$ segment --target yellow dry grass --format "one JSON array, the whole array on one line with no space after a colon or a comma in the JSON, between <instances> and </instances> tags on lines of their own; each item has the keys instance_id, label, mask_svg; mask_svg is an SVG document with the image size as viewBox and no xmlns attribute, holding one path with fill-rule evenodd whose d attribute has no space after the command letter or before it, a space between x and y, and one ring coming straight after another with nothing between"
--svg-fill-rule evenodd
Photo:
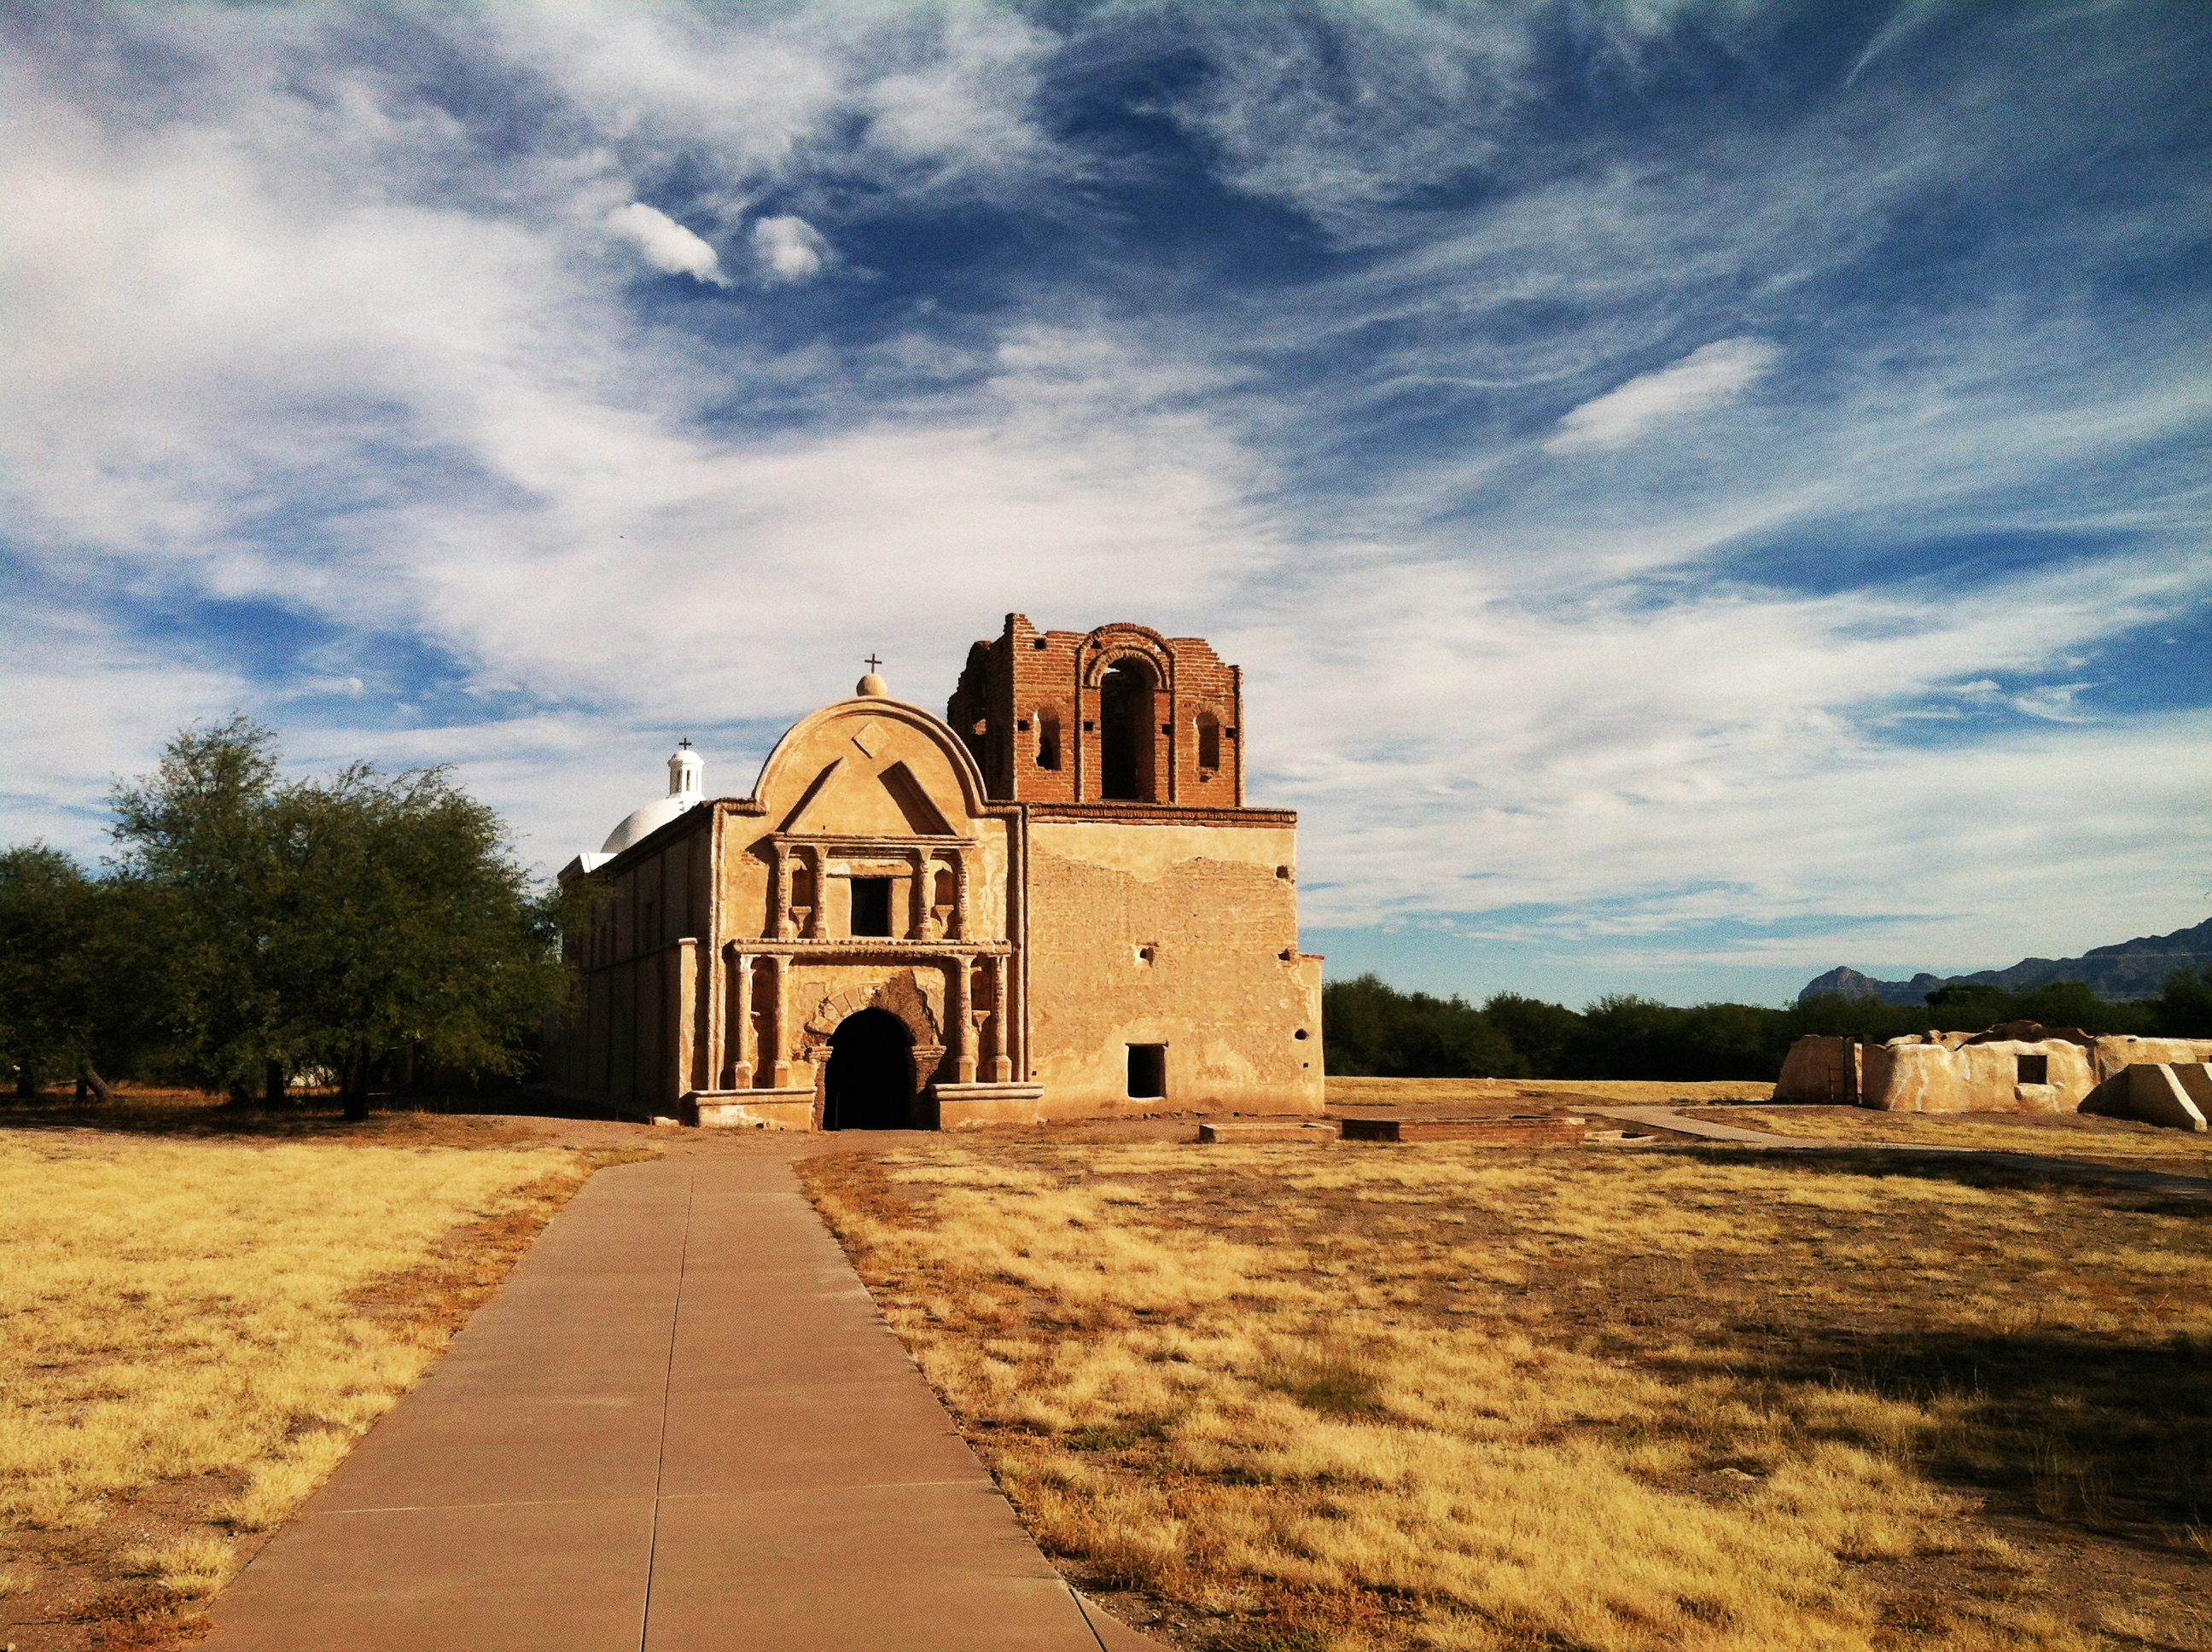
<instances>
[{"instance_id":1,"label":"yellow dry grass","mask_svg":"<svg viewBox=\"0 0 2212 1652\"><path fill-rule=\"evenodd\" d=\"M449 1230L580 1181L586 1168L572 1153L294 1144L267 1145L26 1131L0 1137L0 1517L20 1529L95 1525L108 1503L164 1480L227 1473L240 1490L212 1515L242 1531L262 1531L282 1521L435 1357L452 1326L434 1315L395 1323L364 1315L353 1298L375 1282L422 1266ZM190 1600L217 1589L234 1564L223 1538L201 1534L126 1556L127 1568Z\"/></svg>"},{"instance_id":2,"label":"yellow dry grass","mask_svg":"<svg viewBox=\"0 0 2212 1652\"><path fill-rule=\"evenodd\" d=\"M1830 1140L1936 1145L2069 1157L2184 1158L2202 1155L2212 1162L2212 1137L2175 1130L2081 1128L2037 1123L2004 1114L1938 1114L1823 1108L1764 1109L1746 1107L1690 1114L1694 1116L1784 1135Z\"/></svg>"},{"instance_id":3,"label":"yellow dry grass","mask_svg":"<svg viewBox=\"0 0 2212 1652\"><path fill-rule=\"evenodd\" d=\"M1161 1145L977 1146L948 1144L810 1163L809 1183L896 1328L1044 1544L1100 1586L1132 1588L1239 1630L1203 1643L1213 1646L1850 1652L1897 1645L2073 1652L2099 1641L2021 1576L2035 1570L1916 1465L1930 1451L2002 1465L2015 1442L1978 1393L1892 1381L1796 1380L1745 1326L1839 1317L1893 1336L1919 1325L1897 1304L1917 1295L1954 1337L2212 1337L2212 1255L2199 1223L2155 1215L2110 1216L2094 1253L2054 1230L2063 1201L2050 1194L1786 1164L1455 1147L1207 1147ZM1968 1597L1898 1607L1869 1577L1938 1555L1996 1581ZM1993 1236L2006 1248L2002 1268L1957 1265L1947 1240L1986 1250ZM2051 1455L2053 1497L2082 1478Z\"/></svg>"},{"instance_id":4,"label":"yellow dry grass","mask_svg":"<svg viewBox=\"0 0 2212 1652\"><path fill-rule=\"evenodd\" d=\"M1523 1101L1555 1101L1563 1096L1580 1096L1629 1105L1662 1105L1676 1102L1711 1102L1769 1100L1775 1087L1771 1082L1736 1081L1658 1082L1646 1081L1391 1078L1331 1076L1325 1082L1325 1099L1333 1107L1387 1106L1425 1106L1461 1102L1492 1108Z\"/></svg>"}]
</instances>

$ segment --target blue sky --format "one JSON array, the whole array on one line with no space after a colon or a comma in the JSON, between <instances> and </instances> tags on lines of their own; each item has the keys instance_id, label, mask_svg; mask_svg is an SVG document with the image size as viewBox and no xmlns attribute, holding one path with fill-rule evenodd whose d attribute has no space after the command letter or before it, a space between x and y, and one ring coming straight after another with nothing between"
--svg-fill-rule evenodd
<instances>
[{"instance_id":1,"label":"blue sky","mask_svg":"<svg viewBox=\"0 0 2212 1652\"><path fill-rule=\"evenodd\" d=\"M678 735L707 752L710 789L742 793L780 729L847 689L872 649L900 695L940 708L967 647L1015 609L1059 629L1125 618L1209 639L1246 671L1253 801L1298 807L1307 944L1411 987L1776 1001L1838 962L1881 973L1993 967L2195 923L2212 907L2212 15L2196 3L860 4L10 7L0 19L7 639L0 832L98 853L109 782L147 769L175 728L241 708L282 730L294 768L451 762L550 870L656 793Z\"/></svg>"}]
</instances>

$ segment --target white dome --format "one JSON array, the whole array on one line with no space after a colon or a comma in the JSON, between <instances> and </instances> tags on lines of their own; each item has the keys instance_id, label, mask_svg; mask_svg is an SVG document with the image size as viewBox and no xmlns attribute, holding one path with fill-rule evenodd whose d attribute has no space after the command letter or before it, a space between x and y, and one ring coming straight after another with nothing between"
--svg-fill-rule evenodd
<instances>
[{"instance_id":1,"label":"white dome","mask_svg":"<svg viewBox=\"0 0 2212 1652\"><path fill-rule=\"evenodd\" d=\"M616 855L684 813L702 799L703 760L686 738L668 758L669 795L636 810L623 819L602 845L602 856Z\"/></svg>"},{"instance_id":2,"label":"white dome","mask_svg":"<svg viewBox=\"0 0 2212 1652\"><path fill-rule=\"evenodd\" d=\"M638 809L624 818L603 843L601 853L612 856L634 845L662 826L679 817L701 800L696 794L687 793L663 798Z\"/></svg>"}]
</instances>

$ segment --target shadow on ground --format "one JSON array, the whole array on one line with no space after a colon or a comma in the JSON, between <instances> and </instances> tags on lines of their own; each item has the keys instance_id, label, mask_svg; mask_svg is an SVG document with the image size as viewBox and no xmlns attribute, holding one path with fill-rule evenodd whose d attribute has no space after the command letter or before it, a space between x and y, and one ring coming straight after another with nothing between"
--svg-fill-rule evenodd
<instances>
[{"instance_id":1,"label":"shadow on ground","mask_svg":"<svg viewBox=\"0 0 2212 1652\"><path fill-rule=\"evenodd\" d=\"M188 1092L121 1092L113 1102L77 1101L66 1095L0 1098L0 1129L82 1129L197 1139L310 1139L319 1138L351 1138L386 1133L426 1118L503 1116L616 1122L621 1115L607 1108L565 1100L542 1090L518 1087L462 1094L381 1095L373 1096L369 1121L346 1121L335 1096L310 1094L282 1106L227 1101Z\"/></svg>"}]
</instances>

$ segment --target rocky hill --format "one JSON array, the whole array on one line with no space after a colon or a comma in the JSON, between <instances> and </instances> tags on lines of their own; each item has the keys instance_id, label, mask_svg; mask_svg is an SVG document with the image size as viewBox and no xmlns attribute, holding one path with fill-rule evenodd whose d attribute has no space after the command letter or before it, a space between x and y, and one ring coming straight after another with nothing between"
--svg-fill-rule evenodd
<instances>
[{"instance_id":1,"label":"rocky hill","mask_svg":"<svg viewBox=\"0 0 2212 1652\"><path fill-rule=\"evenodd\" d=\"M2018 992L2059 981L2082 981L2108 1001L2154 997L2165 977L2179 968L2212 966L2212 918L2197 926L2162 936L2142 938L2091 950L2079 957L2062 959L2027 958L2006 969L1945 977L1921 972L1905 981L1881 981L1844 965L1818 976L1801 991L1800 1000L1826 993L1852 998L1873 997L1897 1005L1921 1005L1929 993L1953 983L1984 983Z\"/></svg>"}]
</instances>

